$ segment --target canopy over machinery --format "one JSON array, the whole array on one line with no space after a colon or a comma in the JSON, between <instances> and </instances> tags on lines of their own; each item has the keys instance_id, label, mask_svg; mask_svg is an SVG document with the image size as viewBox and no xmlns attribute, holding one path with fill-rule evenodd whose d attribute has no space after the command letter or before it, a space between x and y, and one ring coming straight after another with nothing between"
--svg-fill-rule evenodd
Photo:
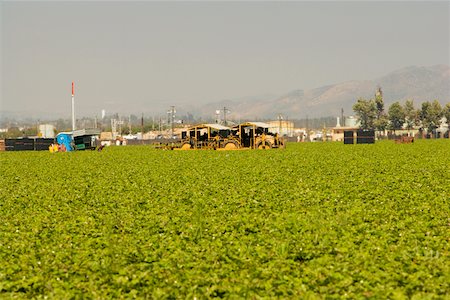
<instances>
[{"instance_id":1,"label":"canopy over machinery","mask_svg":"<svg viewBox=\"0 0 450 300\"><path fill-rule=\"evenodd\" d=\"M188 128L186 131L182 132L182 144L180 149L184 150L195 149L209 149L222 150L245 149L259 149L284 148L284 141L276 134L269 133L269 124L261 122L245 122L232 128L218 124L201 124Z\"/></svg>"},{"instance_id":2,"label":"canopy over machinery","mask_svg":"<svg viewBox=\"0 0 450 300\"><path fill-rule=\"evenodd\" d=\"M269 132L270 125L266 123L262 122L244 122L232 128L237 131L242 147L246 148L257 149L285 148L284 140L276 134Z\"/></svg>"},{"instance_id":3,"label":"canopy over machinery","mask_svg":"<svg viewBox=\"0 0 450 300\"><path fill-rule=\"evenodd\" d=\"M218 124L200 124L189 128L185 131L182 132L182 144L181 149L185 150L192 149L206 149L237 148L239 147L238 142L232 135L231 128Z\"/></svg>"}]
</instances>

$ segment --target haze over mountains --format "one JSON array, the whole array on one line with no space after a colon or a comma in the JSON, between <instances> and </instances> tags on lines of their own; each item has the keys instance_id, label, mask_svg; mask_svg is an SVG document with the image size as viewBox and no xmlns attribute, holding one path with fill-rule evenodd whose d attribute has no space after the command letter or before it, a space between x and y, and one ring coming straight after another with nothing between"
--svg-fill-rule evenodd
<instances>
[{"instance_id":1,"label":"haze over mountains","mask_svg":"<svg viewBox=\"0 0 450 300\"><path fill-rule=\"evenodd\" d=\"M427 67L421 67L413 66L394 71L384 76L370 80L356 80L328 85L308 90L301 89L288 91L283 95L268 95L248 97L204 104L177 105L176 109L178 117L188 113L198 118L209 119L214 119L216 110L226 107L230 110L229 118L237 120L252 119L252 120L273 119L282 114L285 118L296 119L336 116L340 116L342 107L345 115L353 115L352 107L358 98L362 97L368 99L373 97L377 87L381 87L384 94L385 109L392 103L396 101L403 102L407 99L413 99L417 109L421 102L437 99L444 105L450 101L450 65L437 65ZM125 117L130 113L138 115L143 114L157 116L164 116L171 103L166 104L160 104L158 109L154 106L155 111L139 111L143 107L149 107L149 105L131 106L126 107L131 111L123 111L118 107L107 107L107 114L117 113ZM69 109L66 115L56 115L51 112L38 114L30 109L15 112L0 111L0 118L28 118L55 119L60 117L70 118ZM83 117L80 107L80 113L77 118ZM99 115L100 111L96 111L93 115ZM262 92L268 87L261 87ZM298 87L302 85L299 81Z\"/></svg>"},{"instance_id":2,"label":"haze over mountains","mask_svg":"<svg viewBox=\"0 0 450 300\"><path fill-rule=\"evenodd\" d=\"M198 112L204 116L212 116L216 110L225 106L231 111L230 117L237 119L262 119L266 118L273 119L280 113L290 119L312 118L330 116L340 116L342 107L344 114L349 115L353 114L352 107L358 98L362 97L367 99L373 98L377 87L381 87L384 95L385 108L397 100L403 102L407 99L413 99L417 108L421 102L438 99L442 104L450 102L450 65L438 65L428 67L421 67L413 66L394 71L382 77L371 80L354 80L320 87L308 90L294 90L278 97L262 97L254 99L244 99L212 103L198 108Z\"/></svg>"}]
</instances>

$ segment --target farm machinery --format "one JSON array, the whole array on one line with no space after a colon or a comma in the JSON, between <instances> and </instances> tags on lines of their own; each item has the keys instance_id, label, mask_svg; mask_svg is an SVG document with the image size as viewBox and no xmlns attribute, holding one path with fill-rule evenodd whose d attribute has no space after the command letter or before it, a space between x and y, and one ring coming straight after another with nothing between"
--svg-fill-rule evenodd
<instances>
[{"instance_id":1,"label":"farm machinery","mask_svg":"<svg viewBox=\"0 0 450 300\"><path fill-rule=\"evenodd\" d=\"M258 149L285 148L285 144L284 139L277 134L271 133L269 130L269 126L267 123L259 122L246 122L233 127L236 129L243 148Z\"/></svg>"},{"instance_id":2,"label":"farm machinery","mask_svg":"<svg viewBox=\"0 0 450 300\"><path fill-rule=\"evenodd\" d=\"M232 133L232 129L228 127L218 124L201 124L188 128L187 131L183 131L181 138L182 139L181 146L180 150L199 149L236 149L240 148L240 142Z\"/></svg>"},{"instance_id":3,"label":"farm machinery","mask_svg":"<svg viewBox=\"0 0 450 300\"><path fill-rule=\"evenodd\" d=\"M63 132L59 133L56 137L56 141L59 145L64 146L64 151L85 150L95 150L97 145L97 138L100 134L100 129L82 129L80 130L76 130L72 132Z\"/></svg>"},{"instance_id":4,"label":"farm machinery","mask_svg":"<svg viewBox=\"0 0 450 300\"><path fill-rule=\"evenodd\" d=\"M233 127L229 127L218 124L202 124L191 127L182 132L181 141L181 147L175 149L180 150L203 149L226 150L249 149L261 149L284 148L285 144L284 140L276 134L270 133L268 124L261 122L246 122Z\"/></svg>"}]
</instances>

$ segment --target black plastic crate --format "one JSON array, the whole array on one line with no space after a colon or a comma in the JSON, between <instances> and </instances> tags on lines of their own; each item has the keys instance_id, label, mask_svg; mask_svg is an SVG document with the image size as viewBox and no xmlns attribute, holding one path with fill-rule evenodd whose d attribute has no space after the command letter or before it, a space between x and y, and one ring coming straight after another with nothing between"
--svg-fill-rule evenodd
<instances>
[{"instance_id":1,"label":"black plastic crate","mask_svg":"<svg viewBox=\"0 0 450 300\"><path fill-rule=\"evenodd\" d=\"M35 139L35 145L34 150L38 151L42 151L49 150L49 147L50 145L55 143L55 140L51 138L39 138Z\"/></svg>"},{"instance_id":2,"label":"black plastic crate","mask_svg":"<svg viewBox=\"0 0 450 300\"><path fill-rule=\"evenodd\" d=\"M17 139L6 139L5 142L5 150L8 151L33 151L34 149L34 139L28 138L19 138Z\"/></svg>"},{"instance_id":3,"label":"black plastic crate","mask_svg":"<svg viewBox=\"0 0 450 300\"><path fill-rule=\"evenodd\" d=\"M354 132L352 131L344 131L344 144L354 144Z\"/></svg>"},{"instance_id":4,"label":"black plastic crate","mask_svg":"<svg viewBox=\"0 0 450 300\"><path fill-rule=\"evenodd\" d=\"M357 139L356 143L359 144L374 144L375 142L375 131L373 130L359 130L357 133Z\"/></svg>"}]
</instances>

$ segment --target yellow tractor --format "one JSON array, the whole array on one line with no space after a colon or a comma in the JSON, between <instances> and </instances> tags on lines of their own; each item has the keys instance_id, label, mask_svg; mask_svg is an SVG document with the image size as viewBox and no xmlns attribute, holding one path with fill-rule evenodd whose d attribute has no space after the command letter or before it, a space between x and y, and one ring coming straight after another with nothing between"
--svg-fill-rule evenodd
<instances>
[{"instance_id":1,"label":"yellow tractor","mask_svg":"<svg viewBox=\"0 0 450 300\"><path fill-rule=\"evenodd\" d=\"M256 149L285 148L285 143L284 139L280 137L277 133L272 133L268 130L270 126L266 123L260 122L245 122L232 128L236 131L236 134L239 138L241 146L245 148Z\"/></svg>"},{"instance_id":2,"label":"yellow tractor","mask_svg":"<svg viewBox=\"0 0 450 300\"><path fill-rule=\"evenodd\" d=\"M239 149L241 146L239 140L234 136L233 136L231 128L218 124L201 124L189 128L185 131L182 132L181 141L181 146L180 150L201 149L215 149L213 150L225 149L229 150L234 149Z\"/></svg>"},{"instance_id":3,"label":"yellow tractor","mask_svg":"<svg viewBox=\"0 0 450 300\"><path fill-rule=\"evenodd\" d=\"M178 150L205 149L224 150L251 149L262 149L285 148L285 144L284 140L276 134L269 132L269 124L261 122L245 122L232 128L217 124L202 124L191 127L181 133L181 147L175 149Z\"/></svg>"}]
</instances>

